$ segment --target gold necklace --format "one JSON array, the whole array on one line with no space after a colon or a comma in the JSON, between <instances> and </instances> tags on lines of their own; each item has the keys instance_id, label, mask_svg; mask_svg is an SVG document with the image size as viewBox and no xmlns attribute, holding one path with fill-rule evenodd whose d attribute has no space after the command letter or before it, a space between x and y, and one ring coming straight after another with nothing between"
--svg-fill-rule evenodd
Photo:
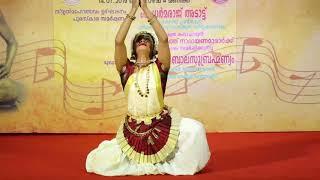
<instances>
[{"instance_id":1,"label":"gold necklace","mask_svg":"<svg viewBox=\"0 0 320 180\"><path fill-rule=\"evenodd\" d=\"M136 62L135 65L139 68L145 67L145 66L149 65L151 61L148 61L144 62Z\"/></svg>"},{"instance_id":2,"label":"gold necklace","mask_svg":"<svg viewBox=\"0 0 320 180\"><path fill-rule=\"evenodd\" d=\"M137 90L138 94L142 97L143 97L147 98L150 92L149 86L150 74L150 66L147 67L146 80L146 88L145 92L142 92L142 91L139 85L138 78L138 71L136 74L136 79L134 84Z\"/></svg>"}]
</instances>

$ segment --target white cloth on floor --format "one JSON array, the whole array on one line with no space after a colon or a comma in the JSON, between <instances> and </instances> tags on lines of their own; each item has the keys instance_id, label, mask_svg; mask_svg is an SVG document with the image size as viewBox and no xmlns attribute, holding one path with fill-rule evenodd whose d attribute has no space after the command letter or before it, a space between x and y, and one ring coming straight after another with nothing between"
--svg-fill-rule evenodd
<instances>
[{"instance_id":1,"label":"white cloth on floor","mask_svg":"<svg viewBox=\"0 0 320 180\"><path fill-rule=\"evenodd\" d=\"M110 141L108 140L103 141L99 146L88 154L86 161L86 171L106 176L142 175L155 174L185 175L192 175L204 168L210 158L211 153L210 152L206 137L205 130L201 122L188 118L182 118L180 125L180 132L176 149L170 156L168 160L164 162L155 164L148 163L144 164L139 164L128 159L125 154L123 154L115 138Z\"/></svg>"}]
</instances>

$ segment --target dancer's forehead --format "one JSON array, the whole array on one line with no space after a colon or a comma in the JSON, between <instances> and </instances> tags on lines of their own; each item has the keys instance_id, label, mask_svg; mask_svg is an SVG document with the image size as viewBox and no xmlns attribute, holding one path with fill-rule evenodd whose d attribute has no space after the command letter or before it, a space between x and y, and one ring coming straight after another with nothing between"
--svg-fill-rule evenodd
<instances>
[{"instance_id":1,"label":"dancer's forehead","mask_svg":"<svg viewBox=\"0 0 320 180\"><path fill-rule=\"evenodd\" d=\"M134 41L134 42L138 42L143 39L146 40L151 41L149 42L153 43L153 39L150 34L144 33L140 33L142 34L137 35Z\"/></svg>"}]
</instances>

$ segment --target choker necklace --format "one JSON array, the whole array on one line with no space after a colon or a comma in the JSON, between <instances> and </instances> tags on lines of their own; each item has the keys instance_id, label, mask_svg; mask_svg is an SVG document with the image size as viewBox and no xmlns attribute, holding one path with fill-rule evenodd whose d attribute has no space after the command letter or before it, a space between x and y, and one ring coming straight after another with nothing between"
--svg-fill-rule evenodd
<instances>
[{"instance_id":1,"label":"choker necklace","mask_svg":"<svg viewBox=\"0 0 320 180\"><path fill-rule=\"evenodd\" d=\"M150 92L149 86L150 74L150 66L147 67L146 78L146 88L145 92L142 92L142 91L139 85L138 78L138 71L136 74L136 79L134 84L136 88L138 93L141 97L145 97L147 98Z\"/></svg>"},{"instance_id":2,"label":"choker necklace","mask_svg":"<svg viewBox=\"0 0 320 180\"><path fill-rule=\"evenodd\" d=\"M135 65L139 67L139 68L144 67L150 64L151 63L150 59L149 61L143 62L135 62Z\"/></svg>"}]
</instances>

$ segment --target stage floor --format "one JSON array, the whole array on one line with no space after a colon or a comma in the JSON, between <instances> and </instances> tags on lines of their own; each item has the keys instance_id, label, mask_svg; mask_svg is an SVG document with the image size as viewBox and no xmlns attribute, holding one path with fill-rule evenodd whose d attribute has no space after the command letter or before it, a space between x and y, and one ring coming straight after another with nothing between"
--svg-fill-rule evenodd
<instances>
[{"instance_id":1,"label":"stage floor","mask_svg":"<svg viewBox=\"0 0 320 180\"><path fill-rule=\"evenodd\" d=\"M0 134L0 180L14 179L21 180L47 180L51 179L62 180L83 180L88 179L92 180L105 179L163 179L199 179L222 180L263 180L267 179L292 180L301 180L305 179L320 180L320 132L300 132L298 133L208 133L207 136L210 146L212 152L212 156L206 168L200 173L194 176L175 176L163 175L134 177L130 176L122 177L104 177L93 174L86 173L85 168L85 162L86 156L90 150L96 147L99 143L105 139L110 139L115 135L109 134L92 134L88 135L76 134Z\"/></svg>"}]
</instances>

